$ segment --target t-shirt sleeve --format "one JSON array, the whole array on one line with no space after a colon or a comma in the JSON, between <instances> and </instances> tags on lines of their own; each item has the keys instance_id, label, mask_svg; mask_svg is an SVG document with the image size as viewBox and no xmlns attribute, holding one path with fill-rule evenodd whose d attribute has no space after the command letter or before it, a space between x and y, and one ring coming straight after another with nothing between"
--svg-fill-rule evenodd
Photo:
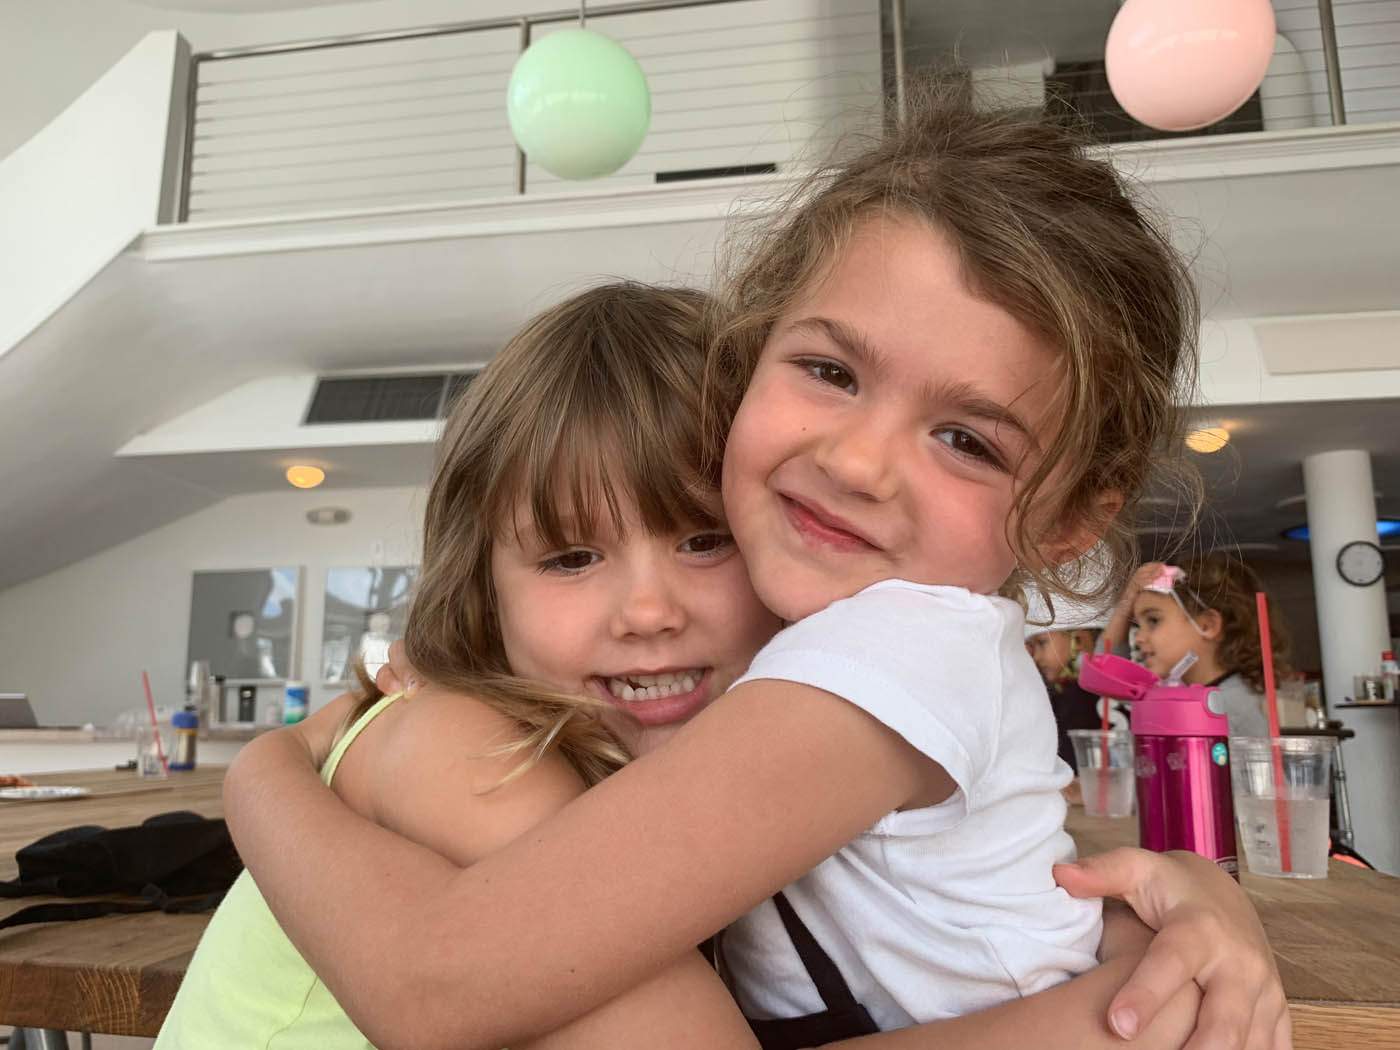
<instances>
[{"instance_id":1,"label":"t-shirt sleeve","mask_svg":"<svg viewBox=\"0 0 1400 1050\"><path fill-rule=\"evenodd\" d=\"M995 757L1003 698L1002 656L1006 644L1008 612L993 599L952 588L933 588L889 582L866 589L784 629L760 652L741 681L777 679L813 686L837 695L864 710L944 768L971 803L977 784Z\"/></svg>"}]
</instances>

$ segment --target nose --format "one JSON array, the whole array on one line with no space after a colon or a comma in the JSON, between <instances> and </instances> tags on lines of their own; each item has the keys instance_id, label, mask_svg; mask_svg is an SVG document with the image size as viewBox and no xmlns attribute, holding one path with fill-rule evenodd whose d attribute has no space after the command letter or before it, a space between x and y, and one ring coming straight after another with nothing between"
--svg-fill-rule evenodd
<instances>
[{"instance_id":1,"label":"nose","mask_svg":"<svg viewBox=\"0 0 1400 1050\"><path fill-rule=\"evenodd\" d=\"M816 448L815 463L832 481L849 492L881 503L892 498L897 488L897 466L892 434L875 419L866 414L830 431Z\"/></svg>"},{"instance_id":2,"label":"nose","mask_svg":"<svg viewBox=\"0 0 1400 1050\"><path fill-rule=\"evenodd\" d=\"M621 638L644 638L680 632L686 625L688 620L681 581L664 558L645 559L634 567L621 582L614 609L613 624L614 636Z\"/></svg>"}]
</instances>

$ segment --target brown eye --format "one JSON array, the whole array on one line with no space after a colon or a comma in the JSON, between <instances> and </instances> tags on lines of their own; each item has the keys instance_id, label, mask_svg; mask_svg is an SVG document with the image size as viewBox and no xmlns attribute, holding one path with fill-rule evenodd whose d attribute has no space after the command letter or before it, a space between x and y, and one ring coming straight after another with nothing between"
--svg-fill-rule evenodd
<instances>
[{"instance_id":1,"label":"brown eye","mask_svg":"<svg viewBox=\"0 0 1400 1050\"><path fill-rule=\"evenodd\" d=\"M547 572L578 573L590 567L598 559L597 555L590 551L582 549L576 549L563 552L557 555L547 558L540 563L540 572Z\"/></svg>"},{"instance_id":2,"label":"brown eye","mask_svg":"<svg viewBox=\"0 0 1400 1050\"><path fill-rule=\"evenodd\" d=\"M855 377L847 368L831 360L815 358L807 358L796 361L797 365L818 381L844 391L854 390L856 384Z\"/></svg>"},{"instance_id":3,"label":"brown eye","mask_svg":"<svg viewBox=\"0 0 1400 1050\"><path fill-rule=\"evenodd\" d=\"M843 390L847 390L853 387L855 383L854 377L843 367L833 362L823 361L814 363L813 368L813 374L822 381Z\"/></svg>"},{"instance_id":4,"label":"brown eye","mask_svg":"<svg viewBox=\"0 0 1400 1050\"><path fill-rule=\"evenodd\" d=\"M955 452L969 459L980 461L1000 469L1004 469L1000 459L983 440L970 431L955 427L948 427L935 431L935 437L946 444Z\"/></svg>"},{"instance_id":5,"label":"brown eye","mask_svg":"<svg viewBox=\"0 0 1400 1050\"><path fill-rule=\"evenodd\" d=\"M681 550L686 553L697 554L712 554L727 550L733 545L733 538L728 532L709 532L698 534L687 539L681 546Z\"/></svg>"}]
</instances>

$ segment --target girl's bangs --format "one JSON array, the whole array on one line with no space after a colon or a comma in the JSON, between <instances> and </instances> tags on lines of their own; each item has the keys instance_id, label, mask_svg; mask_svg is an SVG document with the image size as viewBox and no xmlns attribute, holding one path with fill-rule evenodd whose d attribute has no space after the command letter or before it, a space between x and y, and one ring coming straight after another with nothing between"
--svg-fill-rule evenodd
<instances>
[{"instance_id":1,"label":"girl's bangs","mask_svg":"<svg viewBox=\"0 0 1400 1050\"><path fill-rule=\"evenodd\" d=\"M524 503L529 509L528 520L515 520L518 540L532 536L543 548L556 549L594 537L605 529L625 537L629 518L639 518L642 527L652 534L663 534L694 526L710 527L718 523L718 483L702 475L700 421L690 405L678 404L668 411L635 411L639 405L585 406L576 402L545 440L537 440L511 458L517 466L512 483L495 500L498 521L509 521ZM675 418L688 412L691 418Z\"/></svg>"}]
</instances>

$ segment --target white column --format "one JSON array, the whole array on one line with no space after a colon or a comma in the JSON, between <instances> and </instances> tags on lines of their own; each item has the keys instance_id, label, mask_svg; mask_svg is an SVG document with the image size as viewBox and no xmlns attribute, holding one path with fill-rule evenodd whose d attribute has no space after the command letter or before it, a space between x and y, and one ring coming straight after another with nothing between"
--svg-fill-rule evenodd
<instances>
[{"instance_id":1,"label":"white column","mask_svg":"<svg viewBox=\"0 0 1400 1050\"><path fill-rule=\"evenodd\" d=\"M1358 588L1342 579L1336 568L1337 554L1345 544L1358 540L1378 541L1370 454L1363 450L1338 450L1305 457L1303 464L1310 546L1326 700L1330 713L1356 732L1356 738L1343 746L1357 850L1379 868L1400 875L1400 836L1394 814L1400 810L1400 711L1393 707L1372 709L1337 707L1353 695L1353 675L1377 672L1382 650L1390 647L1384 582Z\"/></svg>"}]
</instances>

